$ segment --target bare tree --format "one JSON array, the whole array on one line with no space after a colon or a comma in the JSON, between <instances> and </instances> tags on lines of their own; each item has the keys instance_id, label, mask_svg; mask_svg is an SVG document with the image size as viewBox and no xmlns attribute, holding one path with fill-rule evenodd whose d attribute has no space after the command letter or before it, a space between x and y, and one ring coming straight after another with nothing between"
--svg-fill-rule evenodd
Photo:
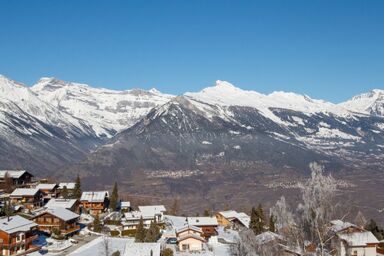
<instances>
[{"instance_id":1,"label":"bare tree","mask_svg":"<svg viewBox=\"0 0 384 256\"><path fill-rule=\"evenodd\" d=\"M254 232L250 229L243 229L239 231L239 236L236 240L236 241L230 248L230 252L232 256L254 256L258 255L256 250L257 246L255 237Z\"/></svg>"}]
</instances>

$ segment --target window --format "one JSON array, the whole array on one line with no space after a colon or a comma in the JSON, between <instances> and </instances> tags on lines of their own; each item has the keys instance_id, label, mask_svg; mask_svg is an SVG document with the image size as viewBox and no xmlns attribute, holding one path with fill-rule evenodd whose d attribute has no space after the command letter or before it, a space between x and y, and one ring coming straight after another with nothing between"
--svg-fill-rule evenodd
<instances>
[{"instance_id":1,"label":"window","mask_svg":"<svg viewBox=\"0 0 384 256\"><path fill-rule=\"evenodd\" d=\"M54 218L54 223L59 223L61 221L57 218Z\"/></svg>"}]
</instances>

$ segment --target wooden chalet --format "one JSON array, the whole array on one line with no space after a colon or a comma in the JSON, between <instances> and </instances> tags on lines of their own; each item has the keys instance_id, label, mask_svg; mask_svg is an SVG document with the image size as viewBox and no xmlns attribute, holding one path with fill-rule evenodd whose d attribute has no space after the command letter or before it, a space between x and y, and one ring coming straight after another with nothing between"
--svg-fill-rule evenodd
<instances>
[{"instance_id":1,"label":"wooden chalet","mask_svg":"<svg viewBox=\"0 0 384 256\"><path fill-rule=\"evenodd\" d=\"M24 255L28 253L31 253L40 249L39 246L32 245L33 241L39 237L36 234L37 226L34 222L26 219L20 216L16 215L16 216L6 217L0 218L0 251L1 255L7 256L14 255Z\"/></svg>"},{"instance_id":2,"label":"wooden chalet","mask_svg":"<svg viewBox=\"0 0 384 256\"><path fill-rule=\"evenodd\" d=\"M106 209L108 208L109 200L109 192L107 191L90 191L88 192L83 192L81 197L80 200L80 205L81 211L85 211L93 215L96 215L101 213Z\"/></svg>"},{"instance_id":3,"label":"wooden chalet","mask_svg":"<svg viewBox=\"0 0 384 256\"><path fill-rule=\"evenodd\" d=\"M218 234L217 230L218 226L218 223L216 218L214 217L188 217L187 219L188 225L194 226L199 228L203 231L203 235L207 241L210 237L219 235Z\"/></svg>"},{"instance_id":4,"label":"wooden chalet","mask_svg":"<svg viewBox=\"0 0 384 256\"><path fill-rule=\"evenodd\" d=\"M41 191L39 189L35 188L16 188L10 195L10 200L13 205L22 205L26 208L31 210L32 209L38 208L42 206L43 199L43 195Z\"/></svg>"},{"instance_id":5,"label":"wooden chalet","mask_svg":"<svg viewBox=\"0 0 384 256\"><path fill-rule=\"evenodd\" d=\"M32 178L35 177L30 173L24 170L0 170L0 183L4 183L7 175L12 179L12 184L17 187L24 186L32 182Z\"/></svg>"},{"instance_id":6,"label":"wooden chalet","mask_svg":"<svg viewBox=\"0 0 384 256\"><path fill-rule=\"evenodd\" d=\"M43 194L44 203L48 202L51 198L57 198L59 194L58 187L59 187L57 184L53 183L41 183L36 186L36 188L40 190Z\"/></svg>"},{"instance_id":7,"label":"wooden chalet","mask_svg":"<svg viewBox=\"0 0 384 256\"><path fill-rule=\"evenodd\" d=\"M79 215L71 211L64 208L47 208L32 218L38 226L38 230L48 233L52 233L54 229L60 230L60 234L65 236L73 234L79 231L81 227L77 223L79 219Z\"/></svg>"}]
</instances>

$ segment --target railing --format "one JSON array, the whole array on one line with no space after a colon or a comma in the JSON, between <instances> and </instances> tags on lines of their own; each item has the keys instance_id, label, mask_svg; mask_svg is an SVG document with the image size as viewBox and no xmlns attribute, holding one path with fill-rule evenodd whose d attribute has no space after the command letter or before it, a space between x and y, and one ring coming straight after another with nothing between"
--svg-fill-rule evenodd
<instances>
[{"instance_id":1,"label":"railing","mask_svg":"<svg viewBox=\"0 0 384 256\"><path fill-rule=\"evenodd\" d=\"M62 234L67 235L65 234L70 234L76 232L80 230L80 226L77 225L77 226L71 228L66 230L62 230Z\"/></svg>"}]
</instances>

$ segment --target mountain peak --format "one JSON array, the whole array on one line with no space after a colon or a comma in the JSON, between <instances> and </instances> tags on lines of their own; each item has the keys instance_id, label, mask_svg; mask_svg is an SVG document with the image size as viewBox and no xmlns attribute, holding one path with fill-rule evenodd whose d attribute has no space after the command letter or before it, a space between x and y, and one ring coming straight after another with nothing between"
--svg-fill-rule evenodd
<instances>
[{"instance_id":1,"label":"mountain peak","mask_svg":"<svg viewBox=\"0 0 384 256\"><path fill-rule=\"evenodd\" d=\"M218 80L216 82L216 87L227 88L236 89L240 89L236 87L232 84L226 81Z\"/></svg>"}]
</instances>

